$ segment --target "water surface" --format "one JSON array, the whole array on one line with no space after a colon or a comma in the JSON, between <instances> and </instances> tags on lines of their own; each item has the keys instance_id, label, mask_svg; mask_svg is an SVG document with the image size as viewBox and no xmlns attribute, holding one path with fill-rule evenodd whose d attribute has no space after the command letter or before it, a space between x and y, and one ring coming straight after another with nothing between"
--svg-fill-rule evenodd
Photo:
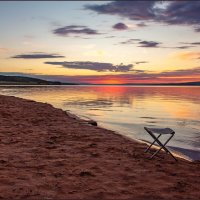
<instances>
[{"instance_id":1,"label":"water surface","mask_svg":"<svg viewBox=\"0 0 200 200\"><path fill-rule=\"evenodd\" d=\"M0 94L9 95L35 100L41 102L47 102L58 108L62 108L64 110L70 110L71 112L80 116L86 116L97 121L99 125L119 132L125 135L133 138L151 141L151 139L144 130L144 126L151 127L169 127L175 130L176 133L174 138L170 141L169 146L178 151L195 160L200 160L200 87L191 87L159 86L161 87L153 86L148 87L144 86L0 86Z\"/></svg>"}]
</instances>

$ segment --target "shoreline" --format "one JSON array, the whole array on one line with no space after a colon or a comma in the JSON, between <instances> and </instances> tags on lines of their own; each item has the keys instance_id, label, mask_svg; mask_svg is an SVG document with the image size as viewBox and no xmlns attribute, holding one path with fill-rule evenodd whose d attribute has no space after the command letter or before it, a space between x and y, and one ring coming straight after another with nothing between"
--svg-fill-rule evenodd
<instances>
[{"instance_id":1,"label":"shoreline","mask_svg":"<svg viewBox=\"0 0 200 200\"><path fill-rule=\"evenodd\" d=\"M104 129L114 132L114 134L117 134L123 137L128 140L139 143L147 145L150 145L151 143L147 141L138 139L135 138L127 135L125 135L119 131L118 131L104 127L105 126L96 125L99 127L103 129ZM173 155L177 158L183 159L190 162L195 162L200 160L195 160L188 156L187 156L181 151L174 150L172 147L168 147ZM96 122L94 123L98 124L98 122L93 120L93 119L86 116L80 116L76 114L69 110L63 110L68 114L72 116L70 117L73 117L78 120L85 121L86 125L89 122ZM154 144L151 148L152 148L156 150L161 147ZM84 118L88 118L90 120L85 120ZM164 152L163 148L161 151Z\"/></svg>"},{"instance_id":2,"label":"shoreline","mask_svg":"<svg viewBox=\"0 0 200 200\"><path fill-rule=\"evenodd\" d=\"M190 162L179 158L177 163L168 155L161 151L159 157L149 160L150 155L143 152L147 146L117 132L97 126L89 125L83 121L71 118L65 111L55 108L51 105L46 103L41 103L12 96L6 96L0 95L0 168L1 166L0 175L1 179L0 188L2 198L20 199L24 198L29 199L53 198L60 199L178 199L200 199L200 192L198 189L200 185L200 162Z\"/></svg>"},{"instance_id":3,"label":"shoreline","mask_svg":"<svg viewBox=\"0 0 200 200\"><path fill-rule=\"evenodd\" d=\"M150 86L155 87L153 86L158 87L162 86L166 87L170 87L172 86L176 87L180 86L185 87L200 87L200 83L196 84L83 84L75 83L72 83L68 84L54 84L56 85L52 84L0 84L0 87L7 86L113 86L111 87L116 86L136 86L134 87L140 86L138 87L142 86L146 87Z\"/></svg>"}]
</instances>

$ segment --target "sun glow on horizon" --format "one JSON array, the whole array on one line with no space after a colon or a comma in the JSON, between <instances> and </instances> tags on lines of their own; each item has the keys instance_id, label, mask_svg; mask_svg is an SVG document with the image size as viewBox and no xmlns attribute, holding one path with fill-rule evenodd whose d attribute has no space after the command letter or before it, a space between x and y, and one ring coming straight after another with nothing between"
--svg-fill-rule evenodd
<instances>
[{"instance_id":1,"label":"sun glow on horizon","mask_svg":"<svg viewBox=\"0 0 200 200\"><path fill-rule=\"evenodd\" d=\"M125 83L124 80L115 78L116 79L103 79L105 80L101 79L103 80L99 80L97 81L98 80L91 81L91 83L98 84L124 84Z\"/></svg>"}]
</instances>

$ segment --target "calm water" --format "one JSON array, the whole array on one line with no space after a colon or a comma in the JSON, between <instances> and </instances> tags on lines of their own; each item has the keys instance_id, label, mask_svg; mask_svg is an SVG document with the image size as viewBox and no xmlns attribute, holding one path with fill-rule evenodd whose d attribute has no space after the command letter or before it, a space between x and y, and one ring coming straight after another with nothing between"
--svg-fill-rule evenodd
<instances>
[{"instance_id":1,"label":"calm water","mask_svg":"<svg viewBox=\"0 0 200 200\"><path fill-rule=\"evenodd\" d=\"M120 133L133 138L151 141L151 138L146 133L143 128L144 126L151 127L169 127L175 130L176 133L174 138L170 141L169 146L173 149L180 152L189 157L196 160L200 160L200 87L153 87L118 86L4 86L0 88L0 94L9 95L30 99L42 102L47 102L55 106L64 110L69 110L73 113L83 117L86 116L97 121L99 125L120 132Z\"/></svg>"}]
</instances>

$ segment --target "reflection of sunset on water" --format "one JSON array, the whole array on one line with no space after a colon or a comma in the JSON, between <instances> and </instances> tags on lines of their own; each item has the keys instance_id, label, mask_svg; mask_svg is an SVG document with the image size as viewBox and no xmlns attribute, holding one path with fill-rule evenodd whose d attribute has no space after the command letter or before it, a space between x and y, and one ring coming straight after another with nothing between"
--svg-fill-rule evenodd
<instances>
[{"instance_id":1,"label":"reflection of sunset on water","mask_svg":"<svg viewBox=\"0 0 200 200\"><path fill-rule=\"evenodd\" d=\"M97 121L99 125L118 131L123 134L127 135L134 138L146 138L143 128L145 126L170 127L176 131L176 135L171 145L177 147L198 150L200 145L197 139L199 137L200 121L199 122L200 111L199 107L200 97L199 87L153 87L120 86L51 86L29 87L25 87L5 87L0 88L0 93L8 95L13 95L42 102L47 102L55 106L64 110L68 110L80 116L86 116Z\"/></svg>"}]
</instances>

